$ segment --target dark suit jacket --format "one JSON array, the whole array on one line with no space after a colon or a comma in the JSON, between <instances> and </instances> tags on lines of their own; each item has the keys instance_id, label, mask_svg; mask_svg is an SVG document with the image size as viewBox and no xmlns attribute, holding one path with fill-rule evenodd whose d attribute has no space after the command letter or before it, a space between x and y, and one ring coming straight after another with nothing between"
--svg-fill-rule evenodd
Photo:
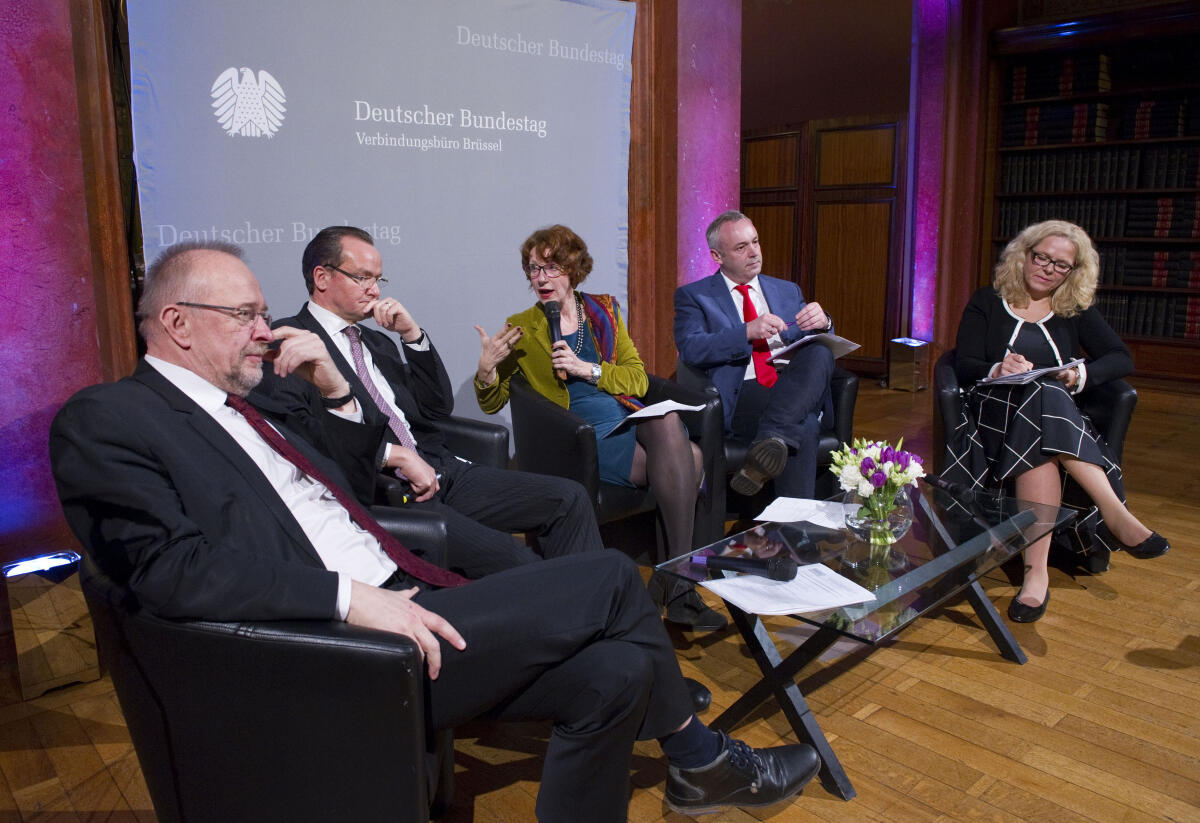
<instances>
[{"instance_id":1,"label":"dark suit jacket","mask_svg":"<svg viewBox=\"0 0 1200 823\"><path fill-rule=\"evenodd\" d=\"M325 569L316 551L259 468L218 423L152 367L142 361L134 375L115 383L89 387L72 396L57 414L50 430L50 453L54 477L67 521L84 546L93 547L97 564L111 577L130 588L142 606L163 617L238 620L336 617L337 576ZM375 479L374 457L383 434L381 426L351 423L329 414L310 419L289 412L254 392L249 398L332 481L369 503ZM339 460L331 462L288 425L295 424Z\"/></svg>"},{"instance_id":2,"label":"dark suit jacket","mask_svg":"<svg viewBox=\"0 0 1200 823\"><path fill-rule=\"evenodd\" d=\"M730 427L736 405L736 401L752 352L752 344L745 336L745 323L741 320L720 271L710 276L678 288L675 293L674 338L680 356L684 362L706 371L721 396L726 428ZM795 283L759 274L758 281L771 312L790 322L806 303L799 287ZM784 330L780 337L789 344L805 334L794 325Z\"/></svg>"},{"instance_id":3,"label":"dark suit jacket","mask_svg":"<svg viewBox=\"0 0 1200 823\"><path fill-rule=\"evenodd\" d=\"M360 326L362 343L395 393L397 406L402 410L412 429L419 451L426 460L435 466L452 456L436 423L453 413L453 388L445 367L431 341L428 351L407 350L407 364L393 339L380 331ZM321 338L348 382L368 421L386 425L387 418L370 397L352 364L344 358L330 337L309 311L306 302L297 315L275 321L273 327L290 326L314 332ZM304 381L290 379L276 383L273 393L289 405L311 405L311 387ZM389 428L386 435L392 443L397 439Z\"/></svg>"}]
</instances>

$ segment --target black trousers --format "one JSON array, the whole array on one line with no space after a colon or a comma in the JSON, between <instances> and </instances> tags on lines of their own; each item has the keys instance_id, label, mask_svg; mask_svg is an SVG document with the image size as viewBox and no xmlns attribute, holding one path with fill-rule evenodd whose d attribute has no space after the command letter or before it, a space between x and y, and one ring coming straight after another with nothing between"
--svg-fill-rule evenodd
<instances>
[{"instance_id":1,"label":"black trousers","mask_svg":"<svg viewBox=\"0 0 1200 823\"><path fill-rule=\"evenodd\" d=\"M539 821L625 821L630 793L629 770L634 739L658 738L674 732L693 712L673 648L656 608L649 599L635 564L619 551L607 550L563 557L502 572L454 589L423 591L415 598L420 605L445 617L466 638L466 649L460 652L442 642L442 671L430 685L430 711L435 728L450 728L478 716L510 721L548 720L554 723L537 803Z\"/></svg>"},{"instance_id":2,"label":"black trousers","mask_svg":"<svg viewBox=\"0 0 1200 823\"><path fill-rule=\"evenodd\" d=\"M820 344L810 344L796 351L786 367L780 370L777 382L769 389L751 379L743 383L731 422L732 436L747 443L770 436L781 437L789 448L789 457L783 473L775 479L775 491L778 496L809 498L814 494L818 444L821 428L821 412L832 413L830 382L835 362L830 351Z\"/></svg>"},{"instance_id":3,"label":"black trousers","mask_svg":"<svg viewBox=\"0 0 1200 823\"><path fill-rule=\"evenodd\" d=\"M439 492L429 501L408 504L414 508L434 511L446 518L448 537L448 566L474 579L507 569L541 560L538 554L511 536L515 533L534 534L543 557L547 558L603 549L592 505L582 485L573 480L525 472L498 469L464 462L451 457L440 461L429 460L442 475Z\"/></svg>"}]
</instances>

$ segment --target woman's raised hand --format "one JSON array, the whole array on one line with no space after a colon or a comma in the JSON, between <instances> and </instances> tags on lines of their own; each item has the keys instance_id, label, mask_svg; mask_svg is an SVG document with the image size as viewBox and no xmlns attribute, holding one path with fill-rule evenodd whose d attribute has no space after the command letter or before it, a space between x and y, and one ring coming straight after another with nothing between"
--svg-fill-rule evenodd
<instances>
[{"instance_id":1,"label":"woman's raised hand","mask_svg":"<svg viewBox=\"0 0 1200 823\"><path fill-rule=\"evenodd\" d=\"M473 326L480 336L481 344L481 352L476 377L482 385L490 385L497 377L496 368L511 352L523 334L523 329L519 326L513 326L506 322L504 327L494 335L489 336L482 327L478 325Z\"/></svg>"}]
</instances>

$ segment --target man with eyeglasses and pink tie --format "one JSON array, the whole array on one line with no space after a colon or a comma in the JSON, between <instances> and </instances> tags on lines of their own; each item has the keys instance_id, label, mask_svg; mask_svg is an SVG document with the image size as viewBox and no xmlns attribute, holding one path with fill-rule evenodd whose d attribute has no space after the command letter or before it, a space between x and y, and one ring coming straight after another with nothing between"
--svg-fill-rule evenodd
<instances>
[{"instance_id":1,"label":"man with eyeglasses and pink tie","mask_svg":"<svg viewBox=\"0 0 1200 823\"><path fill-rule=\"evenodd\" d=\"M380 254L370 234L356 227L336 226L323 229L308 244L302 258L302 270L310 298L295 316L276 321L275 327L289 326L311 331L324 342L368 420L387 425L389 444L380 467L395 471L411 488L409 507L435 511L446 519L449 541L449 566L473 579L541 558L510 535L515 532L534 534L543 557L603 549L593 510L582 486L571 480L477 465L458 458L448 447L438 424L453 412L453 388L432 340L397 298L382 293L387 285ZM274 382L273 393L292 404L311 404L311 389L305 381L292 379ZM360 324L371 318L384 332Z\"/></svg>"}]
</instances>

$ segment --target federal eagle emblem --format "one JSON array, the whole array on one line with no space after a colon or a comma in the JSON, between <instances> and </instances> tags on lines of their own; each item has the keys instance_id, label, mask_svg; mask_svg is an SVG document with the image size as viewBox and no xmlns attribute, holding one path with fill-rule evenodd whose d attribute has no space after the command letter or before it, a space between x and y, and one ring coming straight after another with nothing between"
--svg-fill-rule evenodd
<instances>
[{"instance_id":1,"label":"federal eagle emblem","mask_svg":"<svg viewBox=\"0 0 1200 823\"><path fill-rule=\"evenodd\" d=\"M251 69L244 67L238 69L231 67L221 73L211 87L214 113L221 125L230 136L239 135L249 137L265 136L270 139L280 127L284 119L286 96L278 81L268 71L260 70L256 80Z\"/></svg>"}]
</instances>

